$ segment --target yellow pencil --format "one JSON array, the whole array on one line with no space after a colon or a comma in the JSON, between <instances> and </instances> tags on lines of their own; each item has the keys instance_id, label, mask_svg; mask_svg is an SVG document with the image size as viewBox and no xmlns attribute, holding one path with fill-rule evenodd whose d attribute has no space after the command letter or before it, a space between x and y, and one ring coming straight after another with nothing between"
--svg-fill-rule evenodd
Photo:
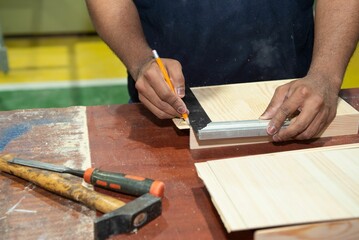
<instances>
[{"instance_id":1,"label":"yellow pencil","mask_svg":"<svg viewBox=\"0 0 359 240\"><path fill-rule=\"evenodd\" d=\"M175 93L175 90L173 85L168 74L164 65L156 50L153 50L153 55L163 75L166 82L172 91L173 92ZM183 113L182 116L182 117L188 124L188 115L187 113Z\"/></svg>"}]
</instances>

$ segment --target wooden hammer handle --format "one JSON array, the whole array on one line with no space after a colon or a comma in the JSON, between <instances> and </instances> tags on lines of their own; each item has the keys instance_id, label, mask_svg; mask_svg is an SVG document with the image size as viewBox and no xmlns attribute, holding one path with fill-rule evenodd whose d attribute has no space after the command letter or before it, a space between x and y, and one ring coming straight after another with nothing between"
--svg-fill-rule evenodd
<instances>
[{"instance_id":1,"label":"wooden hammer handle","mask_svg":"<svg viewBox=\"0 0 359 240\"><path fill-rule=\"evenodd\" d=\"M82 203L89 207L97 210L104 213L108 213L125 205L125 203L115 198L91 190L84 187L79 183L66 177L61 174L51 172L9 163L7 162L13 159L13 155L0 155L0 171L1 171L17 176L35 184L47 190L62 196Z\"/></svg>"}]
</instances>

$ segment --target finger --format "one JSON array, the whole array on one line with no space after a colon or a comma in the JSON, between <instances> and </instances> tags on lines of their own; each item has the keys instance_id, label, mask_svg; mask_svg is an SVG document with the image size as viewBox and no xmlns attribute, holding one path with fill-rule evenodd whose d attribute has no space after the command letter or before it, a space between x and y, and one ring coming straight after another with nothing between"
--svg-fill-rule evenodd
<instances>
[{"instance_id":1,"label":"finger","mask_svg":"<svg viewBox=\"0 0 359 240\"><path fill-rule=\"evenodd\" d=\"M175 94L170 90L165 82L160 82L158 86L148 85L146 88L146 85L144 86L146 90L145 91L141 91L140 98L141 102L145 103L146 102L148 106L152 109L157 109L155 114L161 118L163 118L161 112L165 113L165 115L170 115L171 117L178 116L181 114L169 103L164 99L168 99L172 97L176 98ZM156 88L163 88L163 92L158 92L158 89L156 92ZM153 107L149 105L153 105L155 107Z\"/></svg>"},{"instance_id":2,"label":"finger","mask_svg":"<svg viewBox=\"0 0 359 240\"><path fill-rule=\"evenodd\" d=\"M302 110L295 120L285 129L280 129L277 134L274 135L273 138L274 141L284 141L292 139L299 139L297 140L307 139L313 137L317 132L318 127L319 129L320 121L322 120L321 115L324 112L320 112L323 104L318 103L315 98L311 98L306 101L304 106L300 109ZM298 106L294 104L293 107L299 108Z\"/></svg>"},{"instance_id":3,"label":"finger","mask_svg":"<svg viewBox=\"0 0 359 240\"><path fill-rule=\"evenodd\" d=\"M269 123L267 128L267 132L269 135L273 135L277 133L280 129L284 122L287 118L293 116L293 114L297 112L298 110L303 108L302 105L305 101L305 97L299 92L301 91L293 91L290 96L286 95L284 97L282 104L280 104L275 113L272 117L270 122ZM287 140L287 134L294 131L296 129L293 129L293 125L296 121L294 123L290 124L290 126L284 132L282 136L286 138ZM281 135L280 135L276 137L279 141ZM289 89L287 89L287 94L289 91ZM284 95L282 94L278 94L282 96Z\"/></svg>"},{"instance_id":4,"label":"finger","mask_svg":"<svg viewBox=\"0 0 359 240\"><path fill-rule=\"evenodd\" d=\"M136 87L138 90L140 95L144 96L140 98L141 102L146 103L150 109L153 109L160 118L164 118L162 112L167 113L165 116L171 115L171 117L179 116L184 113L188 111L183 101L174 93L172 91L165 81L160 69L155 63L151 68L148 69L144 75L145 80L136 82Z\"/></svg>"},{"instance_id":5,"label":"finger","mask_svg":"<svg viewBox=\"0 0 359 240\"><path fill-rule=\"evenodd\" d=\"M185 81L183 73L181 64L177 61L172 61L171 63L171 67L168 67L168 71L170 78L172 82L177 95L181 98L183 98L185 95Z\"/></svg>"},{"instance_id":6,"label":"finger","mask_svg":"<svg viewBox=\"0 0 359 240\"><path fill-rule=\"evenodd\" d=\"M148 108L152 111L152 110L156 112L155 115L165 119L167 115L175 116L177 114L175 110L168 104L163 103L155 89L156 88L160 88L164 91L170 94L171 92L166 83L161 79L161 75L157 72L154 66L147 69L147 70L140 79L138 79L135 86L138 91L139 95L139 100ZM151 80L156 78L161 80L157 81Z\"/></svg>"},{"instance_id":7,"label":"finger","mask_svg":"<svg viewBox=\"0 0 359 240\"><path fill-rule=\"evenodd\" d=\"M260 117L260 119L270 119L273 117L287 97L288 91L290 85L288 84L286 84L276 88L275 92L270 102L264 112Z\"/></svg>"},{"instance_id":8,"label":"finger","mask_svg":"<svg viewBox=\"0 0 359 240\"><path fill-rule=\"evenodd\" d=\"M166 82L164 76L156 62L153 62L150 68L145 72L144 76L146 80L146 82L150 85L147 87L153 88L154 90L157 94L162 92L166 94L170 93L171 92L171 88L170 87Z\"/></svg>"},{"instance_id":9,"label":"finger","mask_svg":"<svg viewBox=\"0 0 359 240\"><path fill-rule=\"evenodd\" d=\"M177 111L177 115L180 114L186 113L189 111L188 110L185 104L177 94L173 92L172 91L165 81L163 76L159 68L154 69L156 70L158 76L158 74L162 76L162 80L160 81L153 81L153 88L157 94L160 99L164 102L168 103L173 108ZM184 80L183 75L181 70L180 72L182 73L178 73L182 79L175 83L176 84L183 84L183 86L178 86L178 88L183 88L184 90ZM165 86L163 85L167 85L167 87Z\"/></svg>"},{"instance_id":10,"label":"finger","mask_svg":"<svg viewBox=\"0 0 359 240\"><path fill-rule=\"evenodd\" d=\"M185 113L188 113L188 110L185 104L181 98L172 92L168 93L160 93L159 96L160 100L163 102L167 103L173 109L176 111L176 116L178 116Z\"/></svg>"},{"instance_id":11,"label":"finger","mask_svg":"<svg viewBox=\"0 0 359 240\"><path fill-rule=\"evenodd\" d=\"M301 113L288 127L284 129L280 129L273 137L273 141L277 142L290 140L293 139L299 140L308 139L314 136L317 131L313 130L318 128L320 124L320 121L316 120L313 119L310 123L302 120L304 119L300 117Z\"/></svg>"},{"instance_id":12,"label":"finger","mask_svg":"<svg viewBox=\"0 0 359 240\"><path fill-rule=\"evenodd\" d=\"M292 102L292 100L287 99L289 100L284 101L277 110L276 112L270 121L267 127L267 132L269 135L273 135L277 133L283 124L286 119L290 116L298 109L298 105L294 102ZM288 128L290 129L290 125Z\"/></svg>"},{"instance_id":13,"label":"finger","mask_svg":"<svg viewBox=\"0 0 359 240\"><path fill-rule=\"evenodd\" d=\"M169 113L159 108L155 105L148 99L142 95L140 95L139 98L142 103L156 116L160 119L169 119L175 117L177 113L174 110L173 113ZM165 104L167 103L162 103Z\"/></svg>"},{"instance_id":14,"label":"finger","mask_svg":"<svg viewBox=\"0 0 359 240\"><path fill-rule=\"evenodd\" d=\"M322 132L335 117L336 114L336 110L333 111L333 108L323 108L318 114L313 121L304 132L298 135L295 139L300 140L309 139L315 137L319 137Z\"/></svg>"},{"instance_id":15,"label":"finger","mask_svg":"<svg viewBox=\"0 0 359 240\"><path fill-rule=\"evenodd\" d=\"M316 136L319 131L320 133L320 129L325 125L323 121L323 117L321 117L325 114L321 113L318 113L318 114L306 129L301 133L294 137L294 139L299 140L303 140L310 139Z\"/></svg>"}]
</instances>

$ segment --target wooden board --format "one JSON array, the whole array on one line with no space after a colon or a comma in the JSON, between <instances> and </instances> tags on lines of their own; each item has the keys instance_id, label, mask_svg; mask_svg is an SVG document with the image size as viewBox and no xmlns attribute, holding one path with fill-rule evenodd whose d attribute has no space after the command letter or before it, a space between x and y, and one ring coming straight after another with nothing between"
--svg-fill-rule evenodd
<instances>
[{"instance_id":1,"label":"wooden board","mask_svg":"<svg viewBox=\"0 0 359 240\"><path fill-rule=\"evenodd\" d=\"M296 226L282 227L270 229L259 230L255 232L254 236L254 240L298 240L309 239L342 240L354 240L359 239L359 219L349 219L351 220L334 221L300 225Z\"/></svg>"},{"instance_id":2,"label":"wooden board","mask_svg":"<svg viewBox=\"0 0 359 240\"><path fill-rule=\"evenodd\" d=\"M173 118L172 120L176 127L181 130L188 129L190 128L190 125L185 121L181 118Z\"/></svg>"},{"instance_id":3,"label":"wooden board","mask_svg":"<svg viewBox=\"0 0 359 240\"><path fill-rule=\"evenodd\" d=\"M264 111L269 103L277 87L292 80L280 80L274 81L234 84L215 86L191 88L191 89L212 122L230 121L249 120L258 119ZM344 135L354 134L358 133L359 116L359 112L339 97L338 104L337 115L330 125L321 133L316 137L324 137ZM237 145L267 142L271 140L269 136L225 139L205 140L199 140L191 129L190 138L190 149L217 147L231 145Z\"/></svg>"},{"instance_id":4,"label":"wooden board","mask_svg":"<svg viewBox=\"0 0 359 240\"><path fill-rule=\"evenodd\" d=\"M86 111L86 107L72 107L59 109L43 109L21 110L0 112L0 154L11 153L20 158L31 159L62 165L74 168L84 169L91 166ZM0 238L5 239L87 239L92 238L89 233L93 232L93 220L97 213L83 205L44 190L33 184L11 175L0 172ZM73 176L68 177L75 182L81 183L83 179ZM31 221L25 220L31 218Z\"/></svg>"},{"instance_id":5,"label":"wooden board","mask_svg":"<svg viewBox=\"0 0 359 240\"><path fill-rule=\"evenodd\" d=\"M359 218L359 143L355 144L294 151L218 160L195 164L199 175L203 181L212 198L212 201L217 209L228 232L309 223L336 220Z\"/></svg>"}]
</instances>

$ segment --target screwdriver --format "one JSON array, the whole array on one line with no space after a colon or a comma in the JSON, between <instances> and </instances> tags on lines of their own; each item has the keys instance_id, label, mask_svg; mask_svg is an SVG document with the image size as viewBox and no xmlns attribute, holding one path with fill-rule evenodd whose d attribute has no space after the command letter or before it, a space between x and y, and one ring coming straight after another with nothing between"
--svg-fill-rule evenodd
<instances>
[{"instance_id":1,"label":"screwdriver","mask_svg":"<svg viewBox=\"0 0 359 240\"><path fill-rule=\"evenodd\" d=\"M149 193L155 196L159 197L163 197L164 191L164 183L160 181L150 179L131 175L127 175L122 173L118 173L105 171L100 170L96 168L89 168L85 170L73 169L68 167L51 164L33 160L28 160L17 158L15 158L8 162L11 163L21 165L55 172L72 174L73 175L83 178L86 182L99 187L135 196L140 196L144 194Z\"/></svg>"}]
</instances>

